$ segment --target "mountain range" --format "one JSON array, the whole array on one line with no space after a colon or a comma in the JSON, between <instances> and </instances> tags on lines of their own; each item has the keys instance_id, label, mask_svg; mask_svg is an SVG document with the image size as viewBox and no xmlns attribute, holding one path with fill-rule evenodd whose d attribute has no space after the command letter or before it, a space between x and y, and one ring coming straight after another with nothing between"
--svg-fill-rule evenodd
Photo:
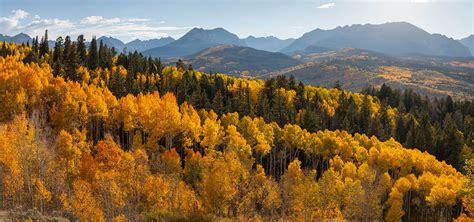
<instances>
[{"instance_id":1,"label":"mountain range","mask_svg":"<svg viewBox=\"0 0 474 222\"><path fill-rule=\"evenodd\" d=\"M468 48L460 42L439 34L431 34L407 22L394 22L377 25L368 24L364 25L355 25L340 27L329 30L316 29L303 35L288 46L280 51L290 54L294 52L300 51L310 46L316 46L335 49L338 50L344 48L357 48L380 52L387 54L398 55L415 54L435 56L460 57L469 57L471 54Z\"/></svg>"},{"instance_id":2,"label":"mountain range","mask_svg":"<svg viewBox=\"0 0 474 222\"><path fill-rule=\"evenodd\" d=\"M170 37L161 38L159 39L141 40L137 39L127 43L125 43L116 38L103 36L97 39L98 43L102 42L109 47L115 47L116 51L121 52L125 49L129 52L137 51L141 52L149 49L162 46L174 41L174 39ZM4 35L0 34L0 41L12 42L17 43L32 43L32 37L23 33L12 36ZM54 47L55 41L50 39L48 42L49 47L52 48ZM90 42L86 42L86 45L89 46Z\"/></svg>"},{"instance_id":3,"label":"mountain range","mask_svg":"<svg viewBox=\"0 0 474 222\"><path fill-rule=\"evenodd\" d=\"M20 33L14 36L11 36L0 34L0 41L12 42L17 43L23 43L32 42L32 38L28 35L24 33Z\"/></svg>"},{"instance_id":4,"label":"mountain range","mask_svg":"<svg viewBox=\"0 0 474 222\"><path fill-rule=\"evenodd\" d=\"M160 57L164 59L190 56L210 47L221 45L228 45L243 46L271 52L280 52L290 55L312 52L339 50L345 48L355 48L373 51L393 55L420 55L450 57L471 57L474 53L474 35L460 40L455 40L440 34L431 34L418 27L406 22L391 22L377 25L371 24L346 26L328 30L318 29L308 32L296 39L279 39L273 36L265 37L257 37L251 36L241 39L236 35L222 28L208 29L194 28L177 40L170 37L142 41L137 39L126 44L117 38L103 36L97 39L110 47L114 46L119 53L126 48L129 52L137 50L147 56ZM23 33L11 37L0 34L0 41L8 41L20 43L31 41L31 37Z\"/></svg>"}]
</instances>

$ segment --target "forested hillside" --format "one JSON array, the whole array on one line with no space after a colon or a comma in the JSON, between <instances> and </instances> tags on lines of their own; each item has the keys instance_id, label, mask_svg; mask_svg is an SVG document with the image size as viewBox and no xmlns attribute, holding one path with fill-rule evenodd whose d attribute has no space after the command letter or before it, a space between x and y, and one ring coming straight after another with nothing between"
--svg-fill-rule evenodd
<instances>
[{"instance_id":1,"label":"forested hillside","mask_svg":"<svg viewBox=\"0 0 474 222\"><path fill-rule=\"evenodd\" d=\"M459 100L470 100L474 99L474 60L469 58L455 58L414 56L396 57L380 53L364 50L350 48L334 51L329 50L319 47L315 47L296 53L292 56L307 62L298 65L264 74L256 74L255 77L260 78L266 78L279 75L292 76L306 84L317 85L327 87L333 86L335 81L339 81L342 89L355 92L359 92L369 84L373 86L380 87L383 83L394 88L405 89L410 89L420 94L434 98L435 97L442 98L448 95Z\"/></svg>"},{"instance_id":2,"label":"forested hillside","mask_svg":"<svg viewBox=\"0 0 474 222\"><path fill-rule=\"evenodd\" d=\"M450 220L469 221L474 212L474 159L473 155L474 105L472 101L458 101L448 97L431 101L411 91L402 91L383 86L379 89L368 88L361 93L344 92L337 83L332 89L302 85L291 78L281 76L264 81L234 78L220 74L207 74L196 71L179 61L173 66L163 67L160 60L146 57L138 53L119 54L94 40L87 49L81 35L76 42L67 37L57 40L54 49L49 49L46 35L41 41L35 40L32 45L3 43L0 53L0 209L8 211L36 209L43 215L57 215L77 221L172 221L187 220L208 221L234 218L244 220L266 221L276 219L308 221L337 219L354 220L419 221Z\"/></svg>"}]
</instances>

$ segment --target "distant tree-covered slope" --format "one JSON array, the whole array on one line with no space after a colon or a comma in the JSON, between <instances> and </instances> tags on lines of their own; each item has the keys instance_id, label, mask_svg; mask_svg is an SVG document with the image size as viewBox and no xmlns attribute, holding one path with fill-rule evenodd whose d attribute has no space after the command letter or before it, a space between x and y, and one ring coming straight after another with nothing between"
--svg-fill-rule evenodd
<instances>
[{"instance_id":1,"label":"distant tree-covered slope","mask_svg":"<svg viewBox=\"0 0 474 222\"><path fill-rule=\"evenodd\" d=\"M281 75L293 76L297 79L307 84L331 87L337 80L343 89L358 92L368 85L376 86L380 86L384 83L396 88L405 89L412 89L419 93L433 97L443 97L447 94L459 99L474 99L474 60L470 59L454 59L430 57L410 57L400 58L369 51L356 49L344 49L337 51L329 51L321 53L307 53L304 51L294 54L295 57L308 62L292 67L277 71L261 76L255 76L258 78L266 78Z\"/></svg>"},{"instance_id":2,"label":"distant tree-covered slope","mask_svg":"<svg viewBox=\"0 0 474 222\"><path fill-rule=\"evenodd\" d=\"M265 73L285 68L299 64L301 61L291 58L291 57L281 53L275 53L247 47L228 45L221 45L206 49L185 59L186 62L193 65L196 69L208 72L210 71L216 73L225 73L236 76L248 76L251 74Z\"/></svg>"}]
</instances>

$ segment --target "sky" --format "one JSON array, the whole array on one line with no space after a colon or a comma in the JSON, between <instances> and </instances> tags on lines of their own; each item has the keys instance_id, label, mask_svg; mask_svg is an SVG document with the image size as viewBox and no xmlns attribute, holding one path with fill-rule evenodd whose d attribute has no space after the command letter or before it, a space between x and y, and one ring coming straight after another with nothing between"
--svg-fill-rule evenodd
<instances>
[{"instance_id":1,"label":"sky","mask_svg":"<svg viewBox=\"0 0 474 222\"><path fill-rule=\"evenodd\" d=\"M169 36L178 38L194 27L211 28L222 27L242 38L252 35L257 37L266 36L275 36L281 38L298 38L303 34L316 28L329 29L352 24L380 24L388 22L407 21L431 33L439 33L455 39L463 38L474 33L474 0L329 0L325 1L313 0L125 0L0 0L0 34L14 35L22 32L32 36L44 34L44 30L48 29L49 39L67 35L74 37L83 33L88 40L91 36L111 36L127 42L138 38L144 40Z\"/></svg>"}]
</instances>

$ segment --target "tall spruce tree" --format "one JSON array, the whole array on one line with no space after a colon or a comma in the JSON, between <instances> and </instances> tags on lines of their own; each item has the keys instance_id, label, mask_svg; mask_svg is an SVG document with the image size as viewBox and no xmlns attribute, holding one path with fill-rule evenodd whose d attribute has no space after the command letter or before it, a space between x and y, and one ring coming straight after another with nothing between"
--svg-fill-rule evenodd
<instances>
[{"instance_id":1,"label":"tall spruce tree","mask_svg":"<svg viewBox=\"0 0 474 222\"><path fill-rule=\"evenodd\" d=\"M63 50L64 52L63 45L63 41L62 37L58 37L56 40L53 53L53 73L55 76L59 76L62 75L63 63Z\"/></svg>"},{"instance_id":2,"label":"tall spruce tree","mask_svg":"<svg viewBox=\"0 0 474 222\"><path fill-rule=\"evenodd\" d=\"M83 66L85 66L87 62L87 52L86 48L84 35L79 35L77 38L77 51L80 65Z\"/></svg>"},{"instance_id":3,"label":"tall spruce tree","mask_svg":"<svg viewBox=\"0 0 474 222\"><path fill-rule=\"evenodd\" d=\"M91 41L88 54L88 68L91 70L98 68L99 64L99 59L97 45L96 37L94 36Z\"/></svg>"},{"instance_id":4,"label":"tall spruce tree","mask_svg":"<svg viewBox=\"0 0 474 222\"><path fill-rule=\"evenodd\" d=\"M39 46L39 52L40 56L44 56L49 52L48 39L48 30L45 30L45 33L41 40L41 42Z\"/></svg>"}]
</instances>

